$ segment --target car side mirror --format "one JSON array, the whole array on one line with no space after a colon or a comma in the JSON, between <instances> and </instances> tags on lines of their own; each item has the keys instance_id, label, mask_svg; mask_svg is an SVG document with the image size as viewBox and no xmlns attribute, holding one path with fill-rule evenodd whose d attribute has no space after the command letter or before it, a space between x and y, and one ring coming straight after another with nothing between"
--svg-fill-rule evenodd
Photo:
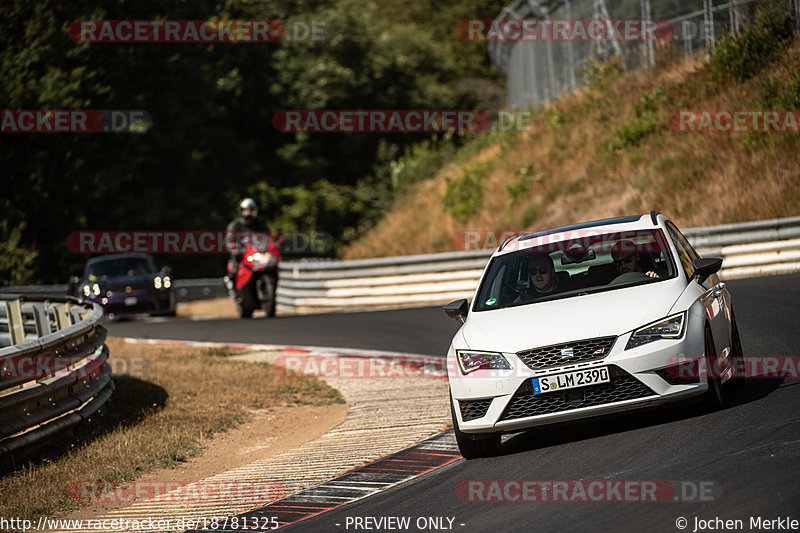
<instances>
[{"instance_id":1,"label":"car side mirror","mask_svg":"<svg viewBox=\"0 0 800 533\"><path fill-rule=\"evenodd\" d=\"M693 276L696 281L701 284L710 276L716 273L720 270L723 260L720 258L699 258L692 261L692 263L695 269L694 276Z\"/></svg>"},{"instance_id":2,"label":"car side mirror","mask_svg":"<svg viewBox=\"0 0 800 533\"><path fill-rule=\"evenodd\" d=\"M456 320L457 320L463 324L467 316L468 310L468 301L465 299L460 299L444 305L442 309L447 316Z\"/></svg>"}]
</instances>

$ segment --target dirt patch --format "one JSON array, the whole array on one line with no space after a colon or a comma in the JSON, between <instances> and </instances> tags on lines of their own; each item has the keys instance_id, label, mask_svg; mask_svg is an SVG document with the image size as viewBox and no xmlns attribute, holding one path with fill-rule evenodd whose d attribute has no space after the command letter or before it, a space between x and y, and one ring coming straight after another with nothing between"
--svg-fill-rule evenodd
<instances>
[{"instance_id":1,"label":"dirt patch","mask_svg":"<svg viewBox=\"0 0 800 533\"><path fill-rule=\"evenodd\" d=\"M195 301L178 303L176 310L178 316L199 317L207 317L234 318L238 316L234 302L229 298L216 298L218 299L200 300ZM264 312L260 310L256 310L253 316L258 316Z\"/></svg>"}]
</instances>

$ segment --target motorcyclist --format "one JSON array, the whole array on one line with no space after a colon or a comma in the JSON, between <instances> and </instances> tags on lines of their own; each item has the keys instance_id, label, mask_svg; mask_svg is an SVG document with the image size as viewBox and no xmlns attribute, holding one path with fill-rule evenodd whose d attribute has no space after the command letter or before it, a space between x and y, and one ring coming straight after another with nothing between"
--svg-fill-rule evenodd
<instances>
[{"instance_id":1,"label":"motorcyclist","mask_svg":"<svg viewBox=\"0 0 800 533\"><path fill-rule=\"evenodd\" d=\"M276 233L271 232L265 222L257 216L258 210L256 202L251 198L244 198L239 202L238 207L239 216L228 224L226 231L226 245L230 254L230 259L232 266L230 273L223 278L230 293L233 289L235 276L249 243L253 240L255 234L262 239L271 238L278 249L282 248L283 237Z\"/></svg>"}]
</instances>

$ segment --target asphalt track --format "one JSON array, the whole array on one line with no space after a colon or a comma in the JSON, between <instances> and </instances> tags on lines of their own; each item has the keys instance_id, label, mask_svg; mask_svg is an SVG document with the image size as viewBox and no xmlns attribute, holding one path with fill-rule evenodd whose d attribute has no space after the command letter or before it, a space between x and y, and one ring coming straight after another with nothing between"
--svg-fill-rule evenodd
<instances>
[{"instance_id":1,"label":"asphalt track","mask_svg":"<svg viewBox=\"0 0 800 533\"><path fill-rule=\"evenodd\" d=\"M513 436L503 444L500 456L490 459L462 460L377 495L287 527L285 531L433 531L446 530L478 532L531 531L682 531L675 524L680 517L687 519L686 531L695 531L695 519L743 520L732 529L717 521L705 530L750 531L766 530L751 527L751 517L766 520L784 519L771 529L792 526L785 518L800 519L800 380L790 379L754 379L742 390L728 391L726 408L714 412L699 405L684 405L534 430ZM157 323L123 322L108 325L111 336L352 347L442 355L456 326L437 309L426 308L369 313L353 313L265 319ZM712 488L702 501L682 502L488 502L472 501L456 489L473 480L668 480L691 496L700 487ZM745 352L749 355L800 356L800 274L729 281ZM411 517L409 528L375 528L375 521L354 523L354 519ZM452 517L452 527L446 518L442 526L417 528L417 518Z\"/></svg>"}]
</instances>

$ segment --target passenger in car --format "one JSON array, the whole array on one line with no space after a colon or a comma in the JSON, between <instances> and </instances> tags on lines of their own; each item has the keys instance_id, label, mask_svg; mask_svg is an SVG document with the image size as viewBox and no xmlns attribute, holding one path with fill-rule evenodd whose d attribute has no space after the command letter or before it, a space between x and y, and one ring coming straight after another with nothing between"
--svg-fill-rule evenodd
<instances>
[{"instance_id":1,"label":"passenger in car","mask_svg":"<svg viewBox=\"0 0 800 533\"><path fill-rule=\"evenodd\" d=\"M624 240L616 243L612 248L611 253L618 276L630 272L640 272L650 277L656 278L660 276L653 270L648 270L644 267L641 252L636 252L636 246L632 241Z\"/></svg>"}]
</instances>

